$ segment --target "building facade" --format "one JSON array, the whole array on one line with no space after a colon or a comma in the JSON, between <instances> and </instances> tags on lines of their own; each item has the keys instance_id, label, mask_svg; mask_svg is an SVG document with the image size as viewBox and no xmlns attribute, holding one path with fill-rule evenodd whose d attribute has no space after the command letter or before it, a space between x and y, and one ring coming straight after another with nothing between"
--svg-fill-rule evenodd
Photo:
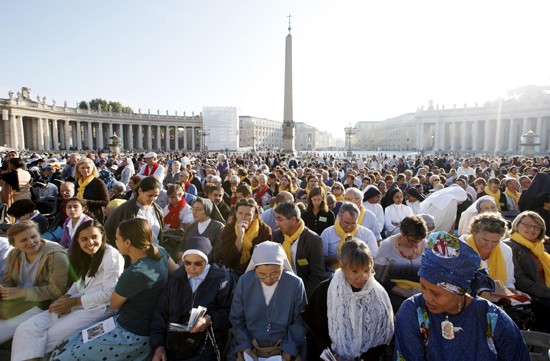
<instances>
[{"instance_id":1,"label":"building facade","mask_svg":"<svg viewBox=\"0 0 550 361\"><path fill-rule=\"evenodd\" d=\"M250 116L239 116L239 143L240 147L244 147L253 148L259 150L275 150L282 149L283 145L283 123L281 122Z\"/></svg>"},{"instance_id":2,"label":"building facade","mask_svg":"<svg viewBox=\"0 0 550 361\"><path fill-rule=\"evenodd\" d=\"M170 151L182 150L189 151L199 151L201 147L200 131L202 127L202 115L167 115L161 115L159 110L156 114L135 113L109 112L69 107L66 102L61 106L57 106L54 99L51 104L46 104L46 97L35 101L30 98L29 91L24 88L15 96L11 91L8 99L0 99L0 110L2 117L0 124L0 143L10 147L20 149L51 150L83 150L104 149L108 147L110 137L115 133L121 138L122 150L143 150L154 149Z\"/></svg>"}]
</instances>

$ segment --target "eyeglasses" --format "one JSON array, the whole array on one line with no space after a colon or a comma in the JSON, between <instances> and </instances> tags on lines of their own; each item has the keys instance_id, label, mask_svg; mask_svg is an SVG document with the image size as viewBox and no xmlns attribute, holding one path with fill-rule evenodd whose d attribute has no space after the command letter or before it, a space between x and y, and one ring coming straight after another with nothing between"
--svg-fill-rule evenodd
<instances>
[{"instance_id":1,"label":"eyeglasses","mask_svg":"<svg viewBox=\"0 0 550 361\"><path fill-rule=\"evenodd\" d=\"M349 274L348 276L351 280L356 281L360 279L363 279L368 280L373 273L374 272L368 272L370 273L362 274Z\"/></svg>"},{"instance_id":2,"label":"eyeglasses","mask_svg":"<svg viewBox=\"0 0 550 361\"><path fill-rule=\"evenodd\" d=\"M254 199L245 198L241 198L237 203L241 204L245 204L256 205L256 203Z\"/></svg>"},{"instance_id":3,"label":"eyeglasses","mask_svg":"<svg viewBox=\"0 0 550 361\"><path fill-rule=\"evenodd\" d=\"M527 223L520 222L520 224L521 224L525 227L529 229L532 229L538 232L539 232L543 229L542 228L536 225L532 225Z\"/></svg>"},{"instance_id":4,"label":"eyeglasses","mask_svg":"<svg viewBox=\"0 0 550 361\"><path fill-rule=\"evenodd\" d=\"M256 278L260 280L276 280L280 278L281 276L281 274L276 274L278 275L266 276L260 276L256 275Z\"/></svg>"},{"instance_id":5,"label":"eyeglasses","mask_svg":"<svg viewBox=\"0 0 550 361\"><path fill-rule=\"evenodd\" d=\"M192 265L194 265L196 267L202 267L204 266L206 262L204 261L199 261L193 262L184 260L183 263L183 265L188 267Z\"/></svg>"}]
</instances>

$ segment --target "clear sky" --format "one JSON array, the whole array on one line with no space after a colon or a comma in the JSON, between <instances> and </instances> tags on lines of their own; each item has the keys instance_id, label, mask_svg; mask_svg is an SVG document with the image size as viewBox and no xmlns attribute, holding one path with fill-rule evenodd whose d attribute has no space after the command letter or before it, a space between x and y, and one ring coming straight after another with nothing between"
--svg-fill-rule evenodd
<instances>
[{"instance_id":1,"label":"clear sky","mask_svg":"<svg viewBox=\"0 0 550 361\"><path fill-rule=\"evenodd\" d=\"M430 100L451 107L493 100L513 88L527 84L550 85L550 55L548 19L549 1L433 1L257 0L89 1L1 1L0 42L0 97L6 98L9 90L16 92L23 86L31 87L31 98L46 95L48 104L55 98L59 106L66 99L72 107L79 101L98 97L147 111L200 113L202 106L237 106L242 114L282 121L283 109L285 37L288 33L288 13L292 14L294 93L294 118L343 138L343 127L350 122L382 120L413 111Z\"/></svg>"}]
</instances>

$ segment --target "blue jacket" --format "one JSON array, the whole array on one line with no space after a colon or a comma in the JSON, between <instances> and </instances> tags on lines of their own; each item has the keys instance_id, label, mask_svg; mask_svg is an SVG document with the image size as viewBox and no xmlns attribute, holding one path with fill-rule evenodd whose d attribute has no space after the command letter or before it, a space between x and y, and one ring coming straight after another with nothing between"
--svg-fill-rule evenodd
<instances>
[{"instance_id":1,"label":"blue jacket","mask_svg":"<svg viewBox=\"0 0 550 361\"><path fill-rule=\"evenodd\" d=\"M184 267L179 267L170 277L164 291L160 297L151 323L149 344L154 352L159 346L165 346L170 360L170 347L167 343L167 330L170 322L180 323L181 316L189 315L192 305L193 293L188 281L188 276ZM194 307L201 306L208 308L206 313L211 317L218 347L222 347L223 336L230 327L229 317L235 284L229 273L223 268L213 263L204 281L199 286L195 292ZM182 314L178 315L178 311L182 288L184 293L183 297ZM211 347L209 341L206 347Z\"/></svg>"}]
</instances>

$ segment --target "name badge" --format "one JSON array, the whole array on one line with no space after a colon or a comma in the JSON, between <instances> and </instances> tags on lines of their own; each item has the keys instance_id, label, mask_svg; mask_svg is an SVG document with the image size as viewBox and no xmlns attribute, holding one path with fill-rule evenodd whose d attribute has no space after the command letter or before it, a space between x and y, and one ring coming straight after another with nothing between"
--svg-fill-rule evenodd
<instances>
[{"instance_id":1,"label":"name badge","mask_svg":"<svg viewBox=\"0 0 550 361\"><path fill-rule=\"evenodd\" d=\"M326 222L327 221L327 217L319 217L319 221L322 222Z\"/></svg>"},{"instance_id":2,"label":"name badge","mask_svg":"<svg viewBox=\"0 0 550 361\"><path fill-rule=\"evenodd\" d=\"M307 259L299 259L301 260L297 260L298 265L302 266L306 266L310 264L308 263Z\"/></svg>"}]
</instances>

